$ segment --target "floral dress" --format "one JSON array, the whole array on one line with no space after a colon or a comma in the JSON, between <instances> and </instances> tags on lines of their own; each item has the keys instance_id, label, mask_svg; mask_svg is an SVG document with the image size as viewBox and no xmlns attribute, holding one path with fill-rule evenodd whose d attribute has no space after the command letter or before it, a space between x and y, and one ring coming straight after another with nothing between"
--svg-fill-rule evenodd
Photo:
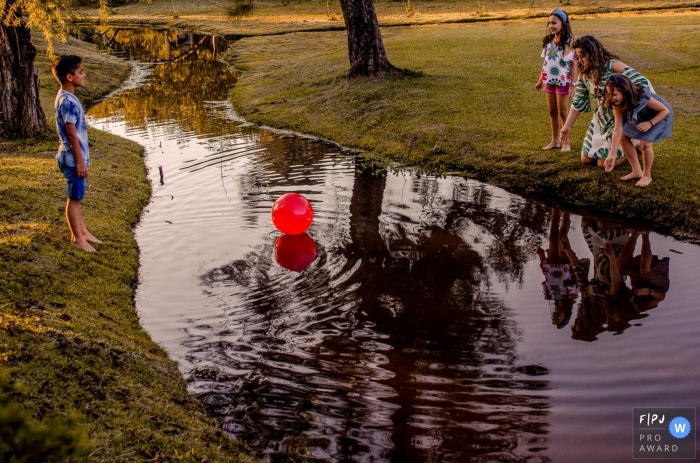
<instances>
[{"instance_id":1,"label":"floral dress","mask_svg":"<svg viewBox=\"0 0 700 463\"><path fill-rule=\"evenodd\" d=\"M604 71L600 84L596 86L594 82L580 76L576 84L576 92L572 101L572 108L580 112L591 112L590 95L594 96L597 107L584 139L582 150L582 155L595 159L605 159L609 155L611 140L614 130L614 116L612 108L604 108L602 104L605 87L610 76L615 73L611 67L616 60L610 60L605 64ZM633 83L648 87L653 91L650 82L641 74L628 66L620 73L630 79ZM620 147L616 154L617 158L624 157L624 153Z\"/></svg>"},{"instance_id":2,"label":"floral dress","mask_svg":"<svg viewBox=\"0 0 700 463\"><path fill-rule=\"evenodd\" d=\"M571 83L572 65L575 54L574 50L568 46L562 50L551 41L543 48L541 57L545 59L541 75L541 80L544 84L559 87L564 87Z\"/></svg>"}]
</instances>

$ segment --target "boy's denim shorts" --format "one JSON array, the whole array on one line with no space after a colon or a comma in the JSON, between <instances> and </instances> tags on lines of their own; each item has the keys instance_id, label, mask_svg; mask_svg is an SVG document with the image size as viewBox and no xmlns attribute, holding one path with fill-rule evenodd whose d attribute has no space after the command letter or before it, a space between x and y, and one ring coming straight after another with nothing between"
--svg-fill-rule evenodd
<instances>
[{"instance_id":1,"label":"boy's denim shorts","mask_svg":"<svg viewBox=\"0 0 700 463\"><path fill-rule=\"evenodd\" d=\"M77 174L77 168L69 166L59 161L58 164L60 170L66 179L67 193L69 199L74 200L83 200L86 190L86 178L79 178Z\"/></svg>"}]
</instances>

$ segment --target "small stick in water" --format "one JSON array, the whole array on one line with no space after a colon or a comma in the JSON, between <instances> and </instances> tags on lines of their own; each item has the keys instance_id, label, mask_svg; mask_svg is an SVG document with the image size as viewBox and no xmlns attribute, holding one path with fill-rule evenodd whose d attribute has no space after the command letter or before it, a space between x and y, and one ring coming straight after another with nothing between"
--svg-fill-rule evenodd
<instances>
[{"instance_id":1,"label":"small stick in water","mask_svg":"<svg viewBox=\"0 0 700 463\"><path fill-rule=\"evenodd\" d=\"M158 166L159 171L160 175L160 185L164 185L164 175L162 166Z\"/></svg>"}]
</instances>

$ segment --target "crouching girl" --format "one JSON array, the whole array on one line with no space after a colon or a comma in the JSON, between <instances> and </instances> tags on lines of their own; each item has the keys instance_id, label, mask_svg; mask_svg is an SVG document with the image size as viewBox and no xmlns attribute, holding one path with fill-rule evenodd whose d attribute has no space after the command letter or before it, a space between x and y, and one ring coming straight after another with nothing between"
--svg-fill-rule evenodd
<instances>
[{"instance_id":1,"label":"crouching girl","mask_svg":"<svg viewBox=\"0 0 700 463\"><path fill-rule=\"evenodd\" d=\"M635 186L644 187L652 182L651 169L654 158L653 143L672 136L673 110L666 100L650 91L649 87L643 87L635 84L626 76L619 74L613 74L608 80L605 90L604 105L608 108L612 107L614 114L614 130L611 142L611 153L615 153L617 149L621 146L632 168L632 172L620 178L624 181L640 178ZM631 139L637 139L641 141L641 145L643 161L643 170L640 166L637 154ZM612 171L615 166L615 160L613 156L608 156L604 164L606 172Z\"/></svg>"}]
</instances>

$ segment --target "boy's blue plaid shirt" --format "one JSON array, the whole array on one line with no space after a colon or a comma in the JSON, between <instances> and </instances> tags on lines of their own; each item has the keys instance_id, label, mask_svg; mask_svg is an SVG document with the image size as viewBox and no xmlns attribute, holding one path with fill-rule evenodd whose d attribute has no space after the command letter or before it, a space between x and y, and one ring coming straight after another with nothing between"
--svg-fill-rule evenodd
<instances>
[{"instance_id":1,"label":"boy's blue plaid shirt","mask_svg":"<svg viewBox=\"0 0 700 463\"><path fill-rule=\"evenodd\" d=\"M55 110L57 130L60 138L60 143L56 158L59 162L71 167L76 167L76 160L69 144L66 129L66 124L71 123L75 125L78 139L83 158L87 167L90 165L89 156L89 150L86 121L84 111L80 102L76 96L62 89L58 93L55 100Z\"/></svg>"}]
</instances>

